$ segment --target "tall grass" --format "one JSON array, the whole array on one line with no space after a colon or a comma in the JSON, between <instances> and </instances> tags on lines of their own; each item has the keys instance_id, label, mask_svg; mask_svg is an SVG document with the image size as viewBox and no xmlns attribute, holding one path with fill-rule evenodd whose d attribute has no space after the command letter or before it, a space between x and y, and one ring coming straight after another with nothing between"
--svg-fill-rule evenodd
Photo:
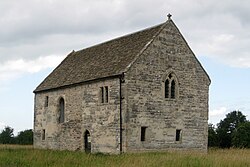
<instances>
[{"instance_id":1,"label":"tall grass","mask_svg":"<svg viewBox=\"0 0 250 167\"><path fill-rule=\"evenodd\" d=\"M0 167L44 167L48 166L53 167L78 167L83 166L92 167L100 167L104 166L111 167L141 167L162 167L160 166L169 167L203 167L201 166L210 167L214 166L239 167L250 167L250 149L228 149L224 150L220 149L210 149L208 154L202 154L195 152L163 152L141 153L131 153L119 155L88 154L81 152L60 151L46 150L33 149L33 146L18 146L8 145L6 146L0 145Z\"/></svg>"}]
</instances>

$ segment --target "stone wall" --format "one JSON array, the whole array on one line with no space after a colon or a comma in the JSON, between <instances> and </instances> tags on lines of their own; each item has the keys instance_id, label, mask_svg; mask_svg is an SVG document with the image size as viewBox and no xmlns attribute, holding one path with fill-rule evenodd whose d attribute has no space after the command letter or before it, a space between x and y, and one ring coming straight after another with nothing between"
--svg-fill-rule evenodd
<instances>
[{"instance_id":1,"label":"stone wall","mask_svg":"<svg viewBox=\"0 0 250 167\"><path fill-rule=\"evenodd\" d=\"M88 83L73 87L55 90L46 92L36 93L35 98L34 128L34 146L37 148L61 149L74 150L84 150L84 133L87 129L90 133L91 139L91 151L94 152L119 153L119 138L120 136L119 131L120 127L119 116L120 107L119 94L119 79L117 78ZM100 86L109 86L109 103L100 103ZM64 123L59 123L59 101L62 96L65 101L65 119ZM45 100L47 95L49 98L48 103L48 107L45 107ZM42 140L43 129L45 129L45 140Z\"/></svg>"},{"instance_id":2,"label":"stone wall","mask_svg":"<svg viewBox=\"0 0 250 167\"><path fill-rule=\"evenodd\" d=\"M127 137L127 151L159 150L180 149L184 149L207 150L207 134L208 106L208 90L210 82L206 74L174 24L170 22L168 26L164 28L161 32L131 67L125 76L126 86L127 92L126 96L127 102L127 120L125 120L128 127L126 131ZM165 99L164 92L164 83L166 75L172 72L176 75L178 83L177 86L176 99ZM146 140L141 142L141 127L146 127ZM181 140L176 142L176 130L181 129Z\"/></svg>"}]
</instances>

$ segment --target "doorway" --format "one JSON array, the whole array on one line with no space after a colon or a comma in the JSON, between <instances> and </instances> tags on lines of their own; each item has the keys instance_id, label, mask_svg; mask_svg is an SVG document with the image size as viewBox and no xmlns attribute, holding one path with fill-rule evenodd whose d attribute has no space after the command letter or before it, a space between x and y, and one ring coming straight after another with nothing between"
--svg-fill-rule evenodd
<instances>
[{"instance_id":1,"label":"doorway","mask_svg":"<svg viewBox=\"0 0 250 167\"><path fill-rule=\"evenodd\" d=\"M84 148L86 153L90 153L91 151L91 138L90 134L88 130L86 130L84 134Z\"/></svg>"}]
</instances>

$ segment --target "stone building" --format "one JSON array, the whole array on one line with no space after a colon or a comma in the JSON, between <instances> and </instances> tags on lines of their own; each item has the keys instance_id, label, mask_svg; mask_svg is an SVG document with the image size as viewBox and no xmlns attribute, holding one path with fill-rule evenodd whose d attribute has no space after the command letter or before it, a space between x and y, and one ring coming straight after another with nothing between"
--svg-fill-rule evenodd
<instances>
[{"instance_id":1,"label":"stone building","mask_svg":"<svg viewBox=\"0 0 250 167\"><path fill-rule=\"evenodd\" d=\"M168 20L161 24L81 50L71 52L51 74L34 90L35 96L34 121L34 147L39 148L81 150L93 153L97 152L112 153L167 150L198 150L207 151L208 123L208 93L210 82L209 77L199 62L169 15Z\"/></svg>"}]
</instances>

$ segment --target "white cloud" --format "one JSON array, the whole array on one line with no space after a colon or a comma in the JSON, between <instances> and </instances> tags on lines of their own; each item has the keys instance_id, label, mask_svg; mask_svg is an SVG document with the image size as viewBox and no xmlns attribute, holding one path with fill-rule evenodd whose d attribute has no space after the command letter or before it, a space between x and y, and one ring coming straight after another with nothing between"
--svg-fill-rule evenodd
<instances>
[{"instance_id":1,"label":"white cloud","mask_svg":"<svg viewBox=\"0 0 250 167\"><path fill-rule=\"evenodd\" d=\"M226 111L227 113L227 108L225 107L219 107L221 108L211 110L210 112L209 110L209 116L212 117L216 117L225 115Z\"/></svg>"},{"instance_id":2,"label":"white cloud","mask_svg":"<svg viewBox=\"0 0 250 167\"><path fill-rule=\"evenodd\" d=\"M250 7L250 1L243 1L239 3L233 0L229 0L226 2L213 0L207 1L187 0L180 3L175 0L139 0L135 1L131 0L108 0L104 1L98 0L93 1L87 0L74 0L70 1L62 0L58 1L52 0L39 0L35 1L31 0L26 0L22 3L16 0L11 1L0 1L0 25L1 29L0 34L0 62L4 61L24 59L26 60L33 59L46 55L60 55L71 50L81 49L90 44L97 43L107 39L107 33L109 39L116 34L122 34L130 32L165 21L168 12L173 13L173 19L181 30L197 56L208 56L230 66L248 68L250 68L250 30L250 17L249 13ZM156 10L152 11L152 5Z\"/></svg>"},{"instance_id":3,"label":"white cloud","mask_svg":"<svg viewBox=\"0 0 250 167\"><path fill-rule=\"evenodd\" d=\"M0 132L4 129L6 125L4 123L0 122Z\"/></svg>"},{"instance_id":4,"label":"white cloud","mask_svg":"<svg viewBox=\"0 0 250 167\"><path fill-rule=\"evenodd\" d=\"M50 56L40 57L34 60L26 60L22 59L12 60L6 62L2 64L0 64L0 81L4 81L13 79L17 78L26 73L35 73L43 70L49 68L53 68L59 64L62 60L65 57L63 56L58 56L52 55Z\"/></svg>"},{"instance_id":5,"label":"white cloud","mask_svg":"<svg viewBox=\"0 0 250 167\"><path fill-rule=\"evenodd\" d=\"M245 37L241 37L238 35L232 32L232 34L226 34L220 33L213 35L212 34L205 40L199 44L196 43L195 50L197 50L200 55L206 55L214 59L219 61L232 67L245 68L250 68L250 52L248 48L250 47L250 39L246 39Z\"/></svg>"},{"instance_id":6,"label":"white cloud","mask_svg":"<svg viewBox=\"0 0 250 167\"><path fill-rule=\"evenodd\" d=\"M218 122L224 118L226 113L227 113L228 109L225 107L221 107L214 109L210 109L209 112L209 122L215 124L220 123Z\"/></svg>"}]
</instances>

